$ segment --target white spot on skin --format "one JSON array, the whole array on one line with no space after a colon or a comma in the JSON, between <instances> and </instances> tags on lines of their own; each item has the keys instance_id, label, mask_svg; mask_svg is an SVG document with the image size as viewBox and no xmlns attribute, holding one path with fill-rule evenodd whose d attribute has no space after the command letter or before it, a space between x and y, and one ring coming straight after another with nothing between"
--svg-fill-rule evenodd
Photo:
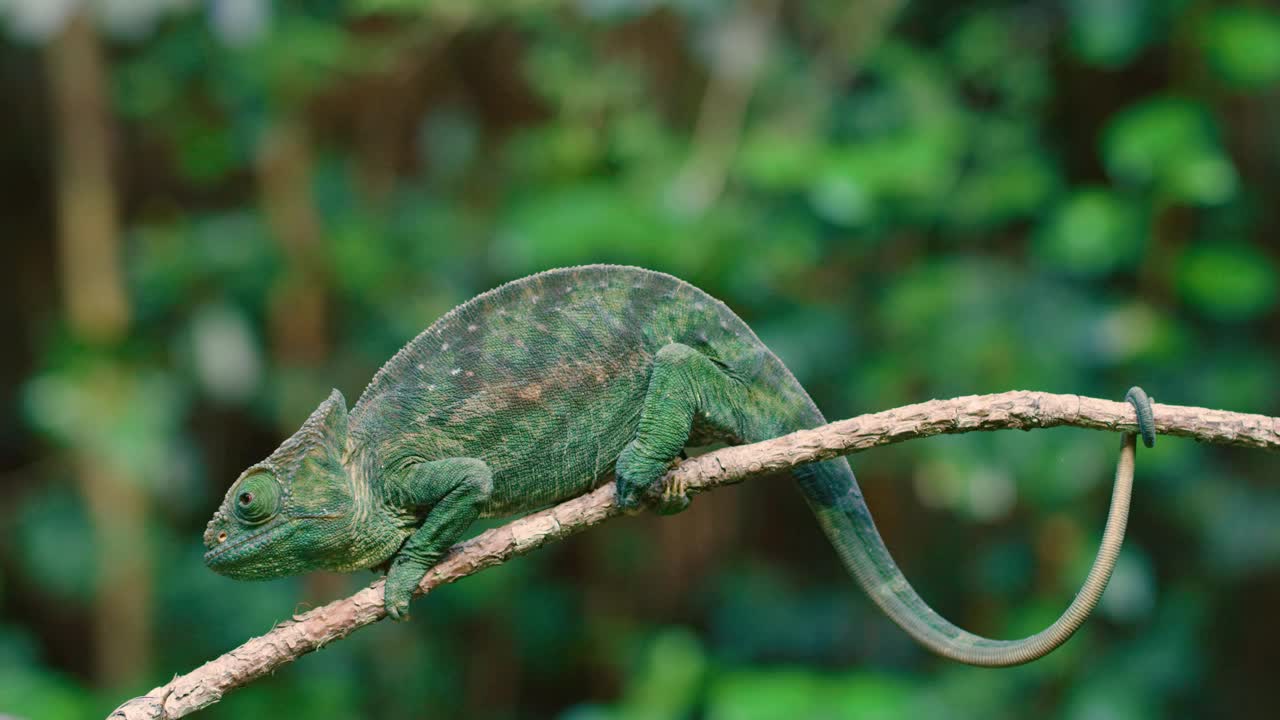
<instances>
[{"instance_id":1,"label":"white spot on skin","mask_svg":"<svg viewBox=\"0 0 1280 720\"><path fill-rule=\"evenodd\" d=\"M431 384L427 385L427 391L433 391L437 388L435 384Z\"/></svg>"},{"instance_id":2,"label":"white spot on skin","mask_svg":"<svg viewBox=\"0 0 1280 720\"><path fill-rule=\"evenodd\" d=\"M460 368L455 368L450 371L450 375L456 376L460 374L462 372Z\"/></svg>"},{"instance_id":3,"label":"white spot on skin","mask_svg":"<svg viewBox=\"0 0 1280 720\"><path fill-rule=\"evenodd\" d=\"M700 302L696 302L694 306L696 310L700 311L705 309L705 303Z\"/></svg>"},{"instance_id":4,"label":"white spot on skin","mask_svg":"<svg viewBox=\"0 0 1280 720\"><path fill-rule=\"evenodd\" d=\"M470 332L474 332L478 329L478 325L474 324L471 324L467 326L467 331Z\"/></svg>"},{"instance_id":5,"label":"white spot on skin","mask_svg":"<svg viewBox=\"0 0 1280 720\"><path fill-rule=\"evenodd\" d=\"M532 304L536 304L540 301L540 296L535 294L531 296L531 302Z\"/></svg>"},{"instance_id":6,"label":"white spot on skin","mask_svg":"<svg viewBox=\"0 0 1280 720\"><path fill-rule=\"evenodd\" d=\"M416 365L419 370L424 370L425 368L424 364L420 363Z\"/></svg>"},{"instance_id":7,"label":"white spot on skin","mask_svg":"<svg viewBox=\"0 0 1280 720\"><path fill-rule=\"evenodd\" d=\"M474 377L474 372L472 371L468 371L465 373L466 377Z\"/></svg>"},{"instance_id":8,"label":"white spot on skin","mask_svg":"<svg viewBox=\"0 0 1280 720\"><path fill-rule=\"evenodd\" d=\"M447 342L446 342L442 344L441 349L443 351L447 351L451 345Z\"/></svg>"}]
</instances>

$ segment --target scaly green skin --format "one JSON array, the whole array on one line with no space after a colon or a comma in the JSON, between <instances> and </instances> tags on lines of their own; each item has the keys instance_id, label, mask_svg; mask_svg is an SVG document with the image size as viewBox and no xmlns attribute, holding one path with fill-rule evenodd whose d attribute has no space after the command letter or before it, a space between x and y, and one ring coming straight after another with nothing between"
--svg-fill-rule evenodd
<instances>
[{"instance_id":1,"label":"scaly green skin","mask_svg":"<svg viewBox=\"0 0 1280 720\"><path fill-rule=\"evenodd\" d=\"M477 517L505 516L535 510L586 492L616 473L619 503L632 508L688 444L756 442L826 422L788 370L726 305L672 276L636 268L597 265L548 271L509 283L457 307L413 340L381 369L348 415L343 397L336 389L297 432L266 460L244 471L205 531L206 563L218 572L237 578L269 578L319 569L388 568L384 603L391 618L405 618L414 587ZM891 617L931 649L963 661L991 665L1026 661L1008 643L971 636L938 616L911 589L881 541L847 462L841 458L798 468L794 474L815 515L855 577ZM666 497L659 510L674 513L687 505L688 497Z\"/></svg>"}]
</instances>

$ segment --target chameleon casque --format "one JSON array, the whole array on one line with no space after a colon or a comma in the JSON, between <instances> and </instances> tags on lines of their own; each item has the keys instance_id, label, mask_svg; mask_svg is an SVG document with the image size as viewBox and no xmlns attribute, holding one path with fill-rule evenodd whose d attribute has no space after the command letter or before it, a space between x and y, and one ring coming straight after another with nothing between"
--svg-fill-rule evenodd
<instances>
[{"instance_id":1,"label":"chameleon casque","mask_svg":"<svg viewBox=\"0 0 1280 720\"><path fill-rule=\"evenodd\" d=\"M207 566L226 576L249 579L271 578L319 569L345 571L386 566L385 609L393 619L405 618L412 594L422 578L477 517L507 516L539 509L589 491L616 476L617 501L633 509L689 445L757 442L826 423L821 413L786 367L727 306L695 287L667 274L631 267L594 265L548 271L504 284L455 308L421 333L382 367L351 410L336 389L270 457L246 470L230 488L204 534ZM887 615L926 647L944 656L976 665L1007 666L1040 657L1065 641L1088 615L1106 583L1119 546L1113 521L1086 584L1063 616L1041 633L1016 641L991 640L968 633L939 616L919 597L898 569L876 529L847 460L842 457L795 468L792 474L819 523L854 578ZM1133 469L1134 435L1124 434L1111 519L1120 499L1126 512ZM666 491L657 502L659 512L680 511L689 497Z\"/></svg>"}]
</instances>

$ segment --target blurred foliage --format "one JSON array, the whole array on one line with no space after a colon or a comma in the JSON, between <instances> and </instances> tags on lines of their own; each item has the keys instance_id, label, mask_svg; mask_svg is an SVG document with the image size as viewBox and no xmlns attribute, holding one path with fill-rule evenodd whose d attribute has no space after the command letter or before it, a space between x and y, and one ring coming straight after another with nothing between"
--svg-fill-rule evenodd
<instances>
[{"instance_id":1,"label":"blurred foliage","mask_svg":"<svg viewBox=\"0 0 1280 720\"><path fill-rule=\"evenodd\" d=\"M674 273L726 300L781 355L833 419L937 397L1025 388L1119 398L1135 382L1167 402L1280 415L1276 359L1280 160L1280 15L1270 2L1190 0L907 2L884 29L866 21L876 3L588 0L469 3L464 0L0 0L0 92L9 104L0 146L6 243L14 252L2 291L10 309L0 444L6 500L0 512L0 714L52 719L94 716L306 608L366 583L368 575L235 583L203 568L199 532L227 484L289 434L333 385L353 400L382 361L451 306L497 283L558 264L628 262ZM372 627L225 698L208 717L473 717L593 720L820 718L1051 718L1270 717L1280 624L1280 497L1273 456L1164 438L1141 458L1130 540L1098 616L1054 656L1016 670L972 670L930 657L877 614L845 575L787 483L762 480L701 498L681 517L625 520L446 588L419 603L411 625ZM1089 565L1101 527L1115 440L1082 430L935 437L853 458L876 517L908 575L945 616L986 635L1035 632L1063 608ZM129 328L114 341L90 338L64 315L55 217L59 114L47 71L76 12L91 14L102 54ZM113 551L103 513L139 511L136 553ZM119 603L144 602L146 628L111 623ZM126 554L143 575L111 579ZM145 649L130 661L112 653L132 641Z\"/></svg>"}]
</instances>

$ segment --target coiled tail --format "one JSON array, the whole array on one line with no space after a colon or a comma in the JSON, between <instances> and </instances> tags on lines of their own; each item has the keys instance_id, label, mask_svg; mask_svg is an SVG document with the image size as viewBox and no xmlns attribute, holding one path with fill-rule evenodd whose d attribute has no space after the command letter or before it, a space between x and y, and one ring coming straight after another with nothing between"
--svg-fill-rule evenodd
<instances>
[{"instance_id":1,"label":"coiled tail","mask_svg":"<svg viewBox=\"0 0 1280 720\"><path fill-rule=\"evenodd\" d=\"M1124 434L1107 522L1096 558L1080 590L1065 612L1051 625L1035 635L1016 640L994 640L969 633L946 620L924 602L897 567L876 528L847 463L842 459L824 462L797 473L800 485L810 506L839 555L860 586L885 613L917 641L939 655L971 665L997 667L1017 665L1040 658L1063 644L1087 619L1098 602L1110 578L1123 541L1131 495L1134 467L1135 435Z\"/></svg>"}]
</instances>

